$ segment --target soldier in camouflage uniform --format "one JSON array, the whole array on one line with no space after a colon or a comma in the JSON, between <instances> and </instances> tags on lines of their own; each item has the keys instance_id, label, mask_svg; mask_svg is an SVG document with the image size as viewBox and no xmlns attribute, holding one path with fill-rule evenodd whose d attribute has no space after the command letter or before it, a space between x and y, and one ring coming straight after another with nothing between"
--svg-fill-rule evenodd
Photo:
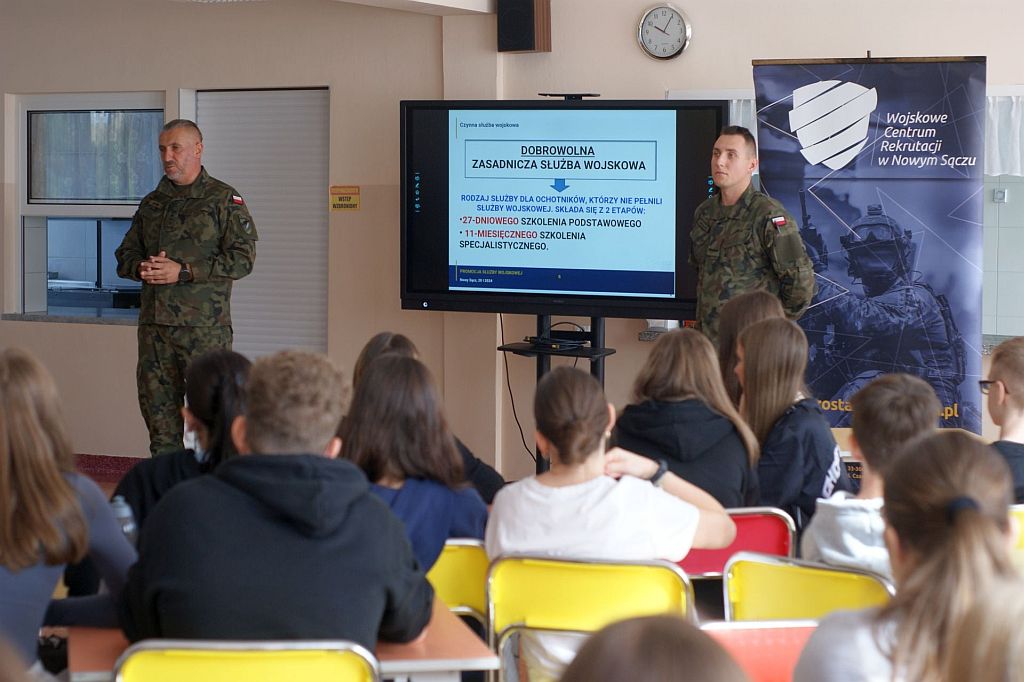
<instances>
[{"instance_id":1,"label":"soldier in camouflage uniform","mask_svg":"<svg viewBox=\"0 0 1024 682\"><path fill-rule=\"evenodd\" d=\"M703 202L695 211L690 262L697 272L697 325L713 342L717 344L719 313L725 302L738 294L762 288L779 297L785 311L792 320L798 318L808 306L815 291L814 273L795 220L777 201L753 189L750 178L757 165L756 146L752 135L746 128L731 126L724 129L715 144L711 164L712 175L720 193Z\"/></svg>"},{"instance_id":2,"label":"soldier in camouflage uniform","mask_svg":"<svg viewBox=\"0 0 1024 682\"><path fill-rule=\"evenodd\" d=\"M184 385L185 369L192 358L215 348L232 348L230 301L233 280L249 275L253 266L257 233L243 198L232 187L209 176L201 164L202 134L192 121L175 120L165 125L158 141L165 174L155 190L142 199L127 235L116 252L119 276L143 282L139 319L137 380L140 408L149 431L151 454L182 449Z\"/></svg>"}]
</instances>

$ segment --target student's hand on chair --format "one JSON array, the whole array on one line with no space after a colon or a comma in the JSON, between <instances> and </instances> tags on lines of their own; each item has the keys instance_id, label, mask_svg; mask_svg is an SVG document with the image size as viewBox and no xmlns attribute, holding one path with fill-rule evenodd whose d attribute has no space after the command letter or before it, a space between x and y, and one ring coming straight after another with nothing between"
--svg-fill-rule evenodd
<instances>
[{"instance_id":1,"label":"student's hand on chair","mask_svg":"<svg viewBox=\"0 0 1024 682\"><path fill-rule=\"evenodd\" d=\"M658 470L658 462L618 447L614 447L605 452L605 473L614 478L619 478L624 475L628 475L647 480L651 478Z\"/></svg>"}]
</instances>

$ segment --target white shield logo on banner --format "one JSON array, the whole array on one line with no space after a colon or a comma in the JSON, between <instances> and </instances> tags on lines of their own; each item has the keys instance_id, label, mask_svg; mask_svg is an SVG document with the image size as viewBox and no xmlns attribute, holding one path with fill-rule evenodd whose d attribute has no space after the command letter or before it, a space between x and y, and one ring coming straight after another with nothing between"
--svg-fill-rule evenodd
<instances>
[{"instance_id":1,"label":"white shield logo on banner","mask_svg":"<svg viewBox=\"0 0 1024 682\"><path fill-rule=\"evenodd\" d=\"M843 168L858 154L865 144L869 126L869 119L877 105L877 91L873 88L869 90L858 84L831 80L814 83L798 88L792 92L794 108L789 112L790 130L795 133L802 147L801 153L810 164L823 164L834 171Z\"/></svg>"}]
</instances>

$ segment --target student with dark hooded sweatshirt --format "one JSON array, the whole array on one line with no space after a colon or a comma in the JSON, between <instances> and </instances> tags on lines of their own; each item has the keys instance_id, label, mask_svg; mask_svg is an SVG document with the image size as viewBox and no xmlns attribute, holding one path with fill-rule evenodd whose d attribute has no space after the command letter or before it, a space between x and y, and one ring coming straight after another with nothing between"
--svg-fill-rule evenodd
<instances>
[{"instance_id":1,"label":"student with dark hooded sweatshirt","mask_svg":"<svg viewBox=\"0 0 1024 682\"><path fill-rule=\"evenodd\" d=\"M431 616L433 591L416 563L401 523L371 491L364 474L351 462L336 459L341 445L335 434L343 410L344 384L340 373L323 355L287 350L258 360L250 371L247 412L234 420L231 432L239 456L222 463L214 472L174 486L153 510L140 536L140 560L130 571L121 606L121 625L132 641L153 637L224 639L348 639L372 649L379 638L407 642L419 636Z\"/></svg>"},{"instance_id":2,"label":"student with dark hooded sweatshirt","mask_svg":"<svg viewBox=\"0 0 1024 682\"><path fill-rule=\"evenodd\" d=\"M728 397L721 377L713 346L703 334L693 329L683 329L661 335L634 383L632 404L626 406L616 423L613 438L615 445L656 460L664 459L673 473L709 493L725 508L755 505L758 499L757 477L754 471L758 450L756 439Z\"/></svg>"}]
</instances>

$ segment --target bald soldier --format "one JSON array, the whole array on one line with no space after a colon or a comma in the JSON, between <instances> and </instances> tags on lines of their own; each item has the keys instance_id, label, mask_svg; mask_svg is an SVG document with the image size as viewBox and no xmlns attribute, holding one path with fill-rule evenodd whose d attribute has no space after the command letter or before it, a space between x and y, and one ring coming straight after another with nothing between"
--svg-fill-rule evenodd
<instances>
[{"instance_id":1,"label":"bald soldier","mask_svg":"<svg viewBox=\"0 0 1024 682\"><path fill-rule=\"evenodd\" d=\"M758 164L755 139L748 129L738 126L730 126L723 129L714 146L711 163L712 178L720 193L703 202L695 211L690 262L697 272L697 326L716 344L720 309L728 299L745 292L762 289L778 296L788 316L795 320L806 310L815 292L814 271L802 240L796 220L775 200L752 188L752 175Z\"/></svg>"},{"instance_id":2,"label":"bald soldier","mask_svg":"<svg viewBox=\"0 0 1024 682\"><path fill-rule=\"evenodd\" d=\"M230 301L233 281L249 274L253 268L257 233L250 214L240 194L230 186L209 176L202 164L203 137L193 121L178 119L166 123L159 137L159 150L165 174L155 190L142 199L130 228L116 252L119 276L143 282L139 317L137 381L140 408L149 432L151 454L180 450L183 445L184 374L190 359L215 348L232 348Z\"/></svg>"}]
</instances>

